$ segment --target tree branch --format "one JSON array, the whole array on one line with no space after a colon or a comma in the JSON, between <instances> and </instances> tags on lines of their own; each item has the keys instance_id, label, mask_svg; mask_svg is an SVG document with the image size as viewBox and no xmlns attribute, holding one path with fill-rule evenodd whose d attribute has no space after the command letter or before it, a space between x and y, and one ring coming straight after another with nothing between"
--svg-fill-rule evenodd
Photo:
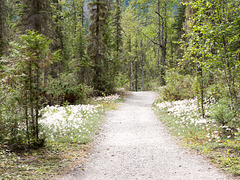
<instances>
[{"instance_id":1,"label":"tree branch","mask_svg":"<svg viewBox=\"0 0 240 180\"><path fill-rule=\"evenodd\" d=\"M156 14L160 17L161 17L162 21L164 18L163 17L159 12L155 11Z\"/></svg>"},{"instance_id":2,"label":"tree branch","mask_svg":"<svg viewBox=\"0 0 240 180\"><path fill-rule=\"evenodd\" d=\"M153 40L142 32L140 31L142 34L154 44L160 46L160 48L163 48L163 46L157 42Z\"/></svg>"}]
</instances>

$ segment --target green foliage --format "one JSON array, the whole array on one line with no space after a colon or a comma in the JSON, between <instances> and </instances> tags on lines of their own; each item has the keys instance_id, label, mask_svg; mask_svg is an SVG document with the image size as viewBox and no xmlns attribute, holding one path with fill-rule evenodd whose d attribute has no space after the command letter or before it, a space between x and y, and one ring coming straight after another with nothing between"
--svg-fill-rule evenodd
<instances>
[{"instance_id":1,"label":"green foliage","mask_svg":"<svg viewBox=\"0 0 240 180\"><path fill-rule=\"evenodd\" d=\"M56 110L52 112L55 120L52 122L52 126L42 126L42 130L45 130L46 140L46 146L40 149L31 149L27 151L19 153L10 152L8 149L0 149L0 157L1 161L0 172L0 177L4 179L39 179L40 176L43 179L50 179L68 172L75 166L83 162L84 159L87 155L90 145L85 143L89 142L93 137L97 130L104 114L103 111L116 109L116 106L119 101L118 96L113 96L111 97L101 98L101 101L94 100L94 107L98 107L97 110L93 111L87 107L92 105L83 105L84 108L78 113L72 108L77 106L71 106L66 103L64 107L56 106ZM60 126L57 119L63 115L64 119L67 123ZM76 127L74 123L81 124L81 127ZM49 115L45 118L49 121ZM64 110L59 112L58 108ZM59 127L56 131L52 131L57 129L53 127ZM78 119L72 118L73 116Z\"/></svg>"},{"instance_id":2,"label":"green foliage","mask_svg":"<svg viewBox=\"0 0 240 180\"><path fill-rule=\"evenodd\" d=\"M169 102L157 103L155 105L155 109L159 119L162 122L167 126L171 133L181 140L185 145L190 147L198 151L202 154L208 157L216 164L225 170L236 176L240 176L240 169L239 165L240 161L240 156L239 152L240 146L240 135L239 126L240 125L236 126L238 130L235 129L235 131L227 134L225 129L219 125L219 121L212 121L207 118L199 118L199 115L193 116L195 114L199 114L197 106L190 103L190 107L186 106L186 100L182 101L178 101L170 103ZM233 114L229 110L229 103L227 108L223 101L222 101L223 112L227 113L229 115L222 115L226 118L228 116L230 120ZM211 102L206 109L208 111L211 106ZM161 93L160 100L163 98ZM230 129L230 127L226 126L227 127ZM220 106L219 112L221 108ZM228 110L224 110L226 108ZM199 121L199 123L195 122Z\"/></svg>"},{"instance_id":3,"label":"green foliage","mask_svg":"<svg viewBox=\"0 0 240 180\"><path fill-rule=\"evenodd\" d=\"M207 72L212 74L212 78L215 82L220 80L224 85L228 91L229 101L232 107L236 107L238 103L236 82L238 81L238 76L240 69L238 58L239 58L239 47L235 42L240 42L239 35L239 18L237 14L239 13L239 1L210 1L201 0L197 1L190 1L186 3L187 7L192 7L193 11L191 19L186 23L188 23L185 29L185 34L182 39L182 50L184 51L182 60L187 67L191 63L194 67L198 67L197 72L200 68L202 72ZM196 73L196 70L191 73Z\"/></svg>"},{"instance_id":4,"label":"green foliage","mask_svg":"<svg viewBox=\"0 0 240 180\"><path fill-rule=\"evenodd\" d=\"M209 85L206 89L206 93L205 97L208 99L213 98L217 101L221 98L223 98L227 97L227 91L226 86L222 83L217 83L219 84L215 84Z\"/></svg>"},{"instance_id":5,"label":"green foliage","mask_svg":"<svg viewBox=\"0 0 240 180\"><path fill-rule=\"evenodd\" d=\"M174 70L168 70L166 76L167 85L164 87L163 87L162 91L164 99L164 100L171 101L187 99L193 98L195 94L194 87L195 78L190 75L182 75L177 72Z\"/></svg>"},{"instance_id":6,"label":"green foliage","mask_svg":"<svg viewBox=\"0 0 240 180\"><path fill-rule=\"evenodd\" d=\"M2 112L1 119L1 124L4 124L4 129L0 128L1 143L7 145L13 149L18 148L24 148L27 146L34 146L43 145L44 139L40 139L39 134L39 126L38 122L39 116L39 110L42 105L40 102L40 88L41 90L40 76L42 69L50 63L53 58L49 51L49 47L50 41L45 36L32 31L27 31L27 34L19 36L19 42L12 43L12 47L13 47L11 55L6 59L6 63L3 71L2 88L2 93L0 98L5 101L0 103L0 111Z\"/></svg>"},{"instance_id":7,"label":"green foliage","mask_svg":"<svg viewBox=\"0 0 240 180\"><path fill-rule=\"evenodd\" d=\"M68 74L62 74L58 79L50 78L49 76L49 81L44 89L43 98L45 103L49 105L54 105L58 104L61 105L65 103L66 101L72 104L80 103L84 103L89 96L93 94L93 89L85 84L78 84L74 74L70 73L66 73Z\"/></svg>"},{"instance_id":8,"label":"green foliage","mask_svg":"<svg viewBox=\"0 0 240 180\"><path fill-rule=\"evenodd\" d=\"M218 123L223 126L228 125L230 125L236 115L237 114L233 112L230 107L229 101L225 99L220 99L218 103L213 106L210 111L211 112L210 115L211 118L217 121L217 123Z\"/></svg>"}]
</instances>

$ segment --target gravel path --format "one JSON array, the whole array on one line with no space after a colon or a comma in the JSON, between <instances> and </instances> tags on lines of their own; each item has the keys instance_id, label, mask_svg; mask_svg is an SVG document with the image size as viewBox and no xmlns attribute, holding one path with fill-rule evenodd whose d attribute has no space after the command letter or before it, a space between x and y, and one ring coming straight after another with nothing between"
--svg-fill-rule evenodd
<instances>
[{"instance_id":1,"label":"gravel path","mask_svg":"<svg viewBox=\"0 0 240 180\"><path fill-rule=\"evenodd\" d=\"M175 139L167 133L162 124L157 119L151 109L152 104L157 94L153 92L134 92L131 96L127 98L125 102L119 110L107 112L107 121L103 125L99 136L86 164L70 173L61 179L96 180L144 180L148 179L161 180L188 180L192 179L197 180L205 180L209 179L214 180L219 179L232 179L232 177L228 177L211 165L202 157L178 146Z\"/></svg>"}]
</instances>

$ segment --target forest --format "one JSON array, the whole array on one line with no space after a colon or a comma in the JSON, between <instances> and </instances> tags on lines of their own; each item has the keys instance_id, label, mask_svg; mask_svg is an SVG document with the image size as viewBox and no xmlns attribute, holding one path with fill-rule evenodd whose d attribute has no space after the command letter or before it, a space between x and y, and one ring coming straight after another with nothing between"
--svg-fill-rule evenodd
<instances>
[{"instance_id":1,"label":"forest","mask_svg":"<svg viewBox=\"0 0 240 180\"><path fill-rule=\"evenodd\" d=\"M218 125L222 127L221 132L235 139L235 145L240 143L239 119L240 113L240 6L240 0L99 0L0 0L0 149L10 151L42 148L46 142L51 142L58 136L49 136L50 128L46 129L41 122L43 112L50 108L59 107L65 108L66 112L75 111L67 109L73 105L79 105L83 117L88 117L88 110L84 109L91 99L97 97L104 102L109 95L117 93L121 88L127 91L145 91L152 90L161 91L162 97L161 102L171 102L185 100L196 99L198 111L198 115L202 118L214 118ZM81 142L75 137L67 142L84 143L90 141L80 136ZM99 106L95 107L87 107L95 111L99 111ZM212 110L209 114L208 103L212 103ZM238 152L240 147L235 147Z\"/></svg>"}]
</instances>

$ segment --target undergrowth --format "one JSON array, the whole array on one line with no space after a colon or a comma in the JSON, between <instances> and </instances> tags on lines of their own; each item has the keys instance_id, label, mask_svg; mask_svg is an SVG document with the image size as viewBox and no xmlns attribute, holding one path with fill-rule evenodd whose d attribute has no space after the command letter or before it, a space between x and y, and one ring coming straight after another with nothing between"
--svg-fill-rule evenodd
<instances>
[{"instance_id":1,"label":"undergrowth","mask_svg":"<svg viewBox=\"0 0 240 180\"><path fill-rule=\"evenodd\" d=\"M87 150L89 149L89 143L93 138L103 118L104 112L111 109L116 109L118 103L123 101L123 98L117 95L108 96L89 100L90 105L82 105L72 106L67 103L63 106L57 106L47 107L42 110L43 115L40 122L43 134L40 135L45 137L45 147L38 149L31 149L23 151L16 151L14 152L0 145L0 179L51 179L56 176L58 176L67 172L72 168L80 165L84 160L87 154Z\"/></svg>"},{"instance_id":2,"label":"undergrowth","mask_svg":"<svg viewBox=\"0 0 240 180\"><path fill-rule=\"evenodd\" d=\"M197 102L196 98L191 100L184 100L180 101L166 102L162 101L155 103L154 107L155 111L159 118L169 129L172 134L180 138L184 144L196 150L210 158L211 160L224 170L236 176L240 176L240 130L238 126L231 124L221 124L221 121L218 121L207 116L203 118L199 115ZM215 109L212 102L210 101L205 104L206 114L210 115L216 113L216 111L210 112Z\"/></svg>"}]
</instances>

